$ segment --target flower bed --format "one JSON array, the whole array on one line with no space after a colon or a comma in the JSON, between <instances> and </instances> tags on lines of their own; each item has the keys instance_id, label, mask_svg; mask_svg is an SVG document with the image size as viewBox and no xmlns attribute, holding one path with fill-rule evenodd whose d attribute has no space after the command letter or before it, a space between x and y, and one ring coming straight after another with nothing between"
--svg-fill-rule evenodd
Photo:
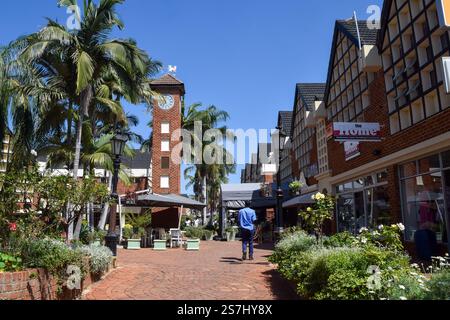
<instances>
[{"instance_id":1,"label":"flower bed","mask_svg":"<svg viewBox=\"0 0 450 320\"><path fill-rule=\"evenodd\" d=\"M427 270L422 266L410 265L410 257L405 253L399 237L404 226L400 225L382 226L375 230L362 229L360 235L356 237L347 233L342 233L318 242L316 237L310 236L302 231L292 231L284 236L276 248L275 252L269 260L278 265L278 269L282 276L296 284L298 293L303 299L322 300L390 300L450 299L450 272L448 258L436 257L432 267Z\"/></svg>"},{"instance_id":2,"label":"flower bed","mask_svg":"<svg viewBox=\"0 0 450 320\"><path fill-rule=\"evenodd\" d=\"M15 256L2 254L0 269L0 299L7 300L58 300L75 299L81 296L81 294L90 284L99 280L113 268L113 259L111 251L105 247L93 245L87 246L75 246L71 247L60 241L46 238L29 241L22 243L19 251L16 251Z\"/></svg>"}]
</instances>

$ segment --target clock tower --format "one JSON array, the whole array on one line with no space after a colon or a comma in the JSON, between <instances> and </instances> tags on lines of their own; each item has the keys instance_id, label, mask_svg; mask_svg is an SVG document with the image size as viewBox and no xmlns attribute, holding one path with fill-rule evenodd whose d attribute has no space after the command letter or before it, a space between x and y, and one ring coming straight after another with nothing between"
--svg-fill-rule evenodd
<instances>
[{"instance_id":1,"label":"clock tower","mask_svg":"<svg viewBox=\"0 0 450 320\"><path fill-rule=\"evenodd\" d=\"M160 95L154 98L153 107L153 130L152 153L152 192L156 194L174 194L179 195L181 191L181 167L180 154L175 155L174 149L181 144L181 108L185 93L185 84L169 73L158 79L151 82L151 89Z\"/></svg>"}]
</instances>

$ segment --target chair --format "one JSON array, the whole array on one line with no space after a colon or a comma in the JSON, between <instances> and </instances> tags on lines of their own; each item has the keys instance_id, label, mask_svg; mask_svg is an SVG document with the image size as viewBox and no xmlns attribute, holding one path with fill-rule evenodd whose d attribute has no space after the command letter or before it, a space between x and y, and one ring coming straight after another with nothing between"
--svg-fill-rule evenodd
<instances>
[{"instance_id":1,"label":"chair","mask_svg":"<svg viewBox=\"0 0 450 320\"><path fill-rule=\"evenodd\" d=\"M175 242L177 247L181 247L183 243L183 237L182 233L180 229L170 229L169 233L170 237L170 247L173 248Z\"/></svg>"}]
</instances>

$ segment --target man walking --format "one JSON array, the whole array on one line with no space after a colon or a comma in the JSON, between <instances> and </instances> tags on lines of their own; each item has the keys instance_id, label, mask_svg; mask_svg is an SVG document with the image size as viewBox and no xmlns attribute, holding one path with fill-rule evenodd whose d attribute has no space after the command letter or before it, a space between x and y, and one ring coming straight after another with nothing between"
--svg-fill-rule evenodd
<instances>
[{"instance_id":1,"label":"man walking","mask_svg":"<svg viewBox=\"0 0 450 320\"><path fill-rule=\"evenodd\" d=\"M253 241L255 234L255 228L254 224L257 219L255 211L250 208L250 202L246 201L245 208L239 211L239 225L241 229L243 246L243 256L242 260L245 261L247 258L247 246L249 246L249 259L250 261L254 260L254 246Z\"/></svg>"}]
</instances>

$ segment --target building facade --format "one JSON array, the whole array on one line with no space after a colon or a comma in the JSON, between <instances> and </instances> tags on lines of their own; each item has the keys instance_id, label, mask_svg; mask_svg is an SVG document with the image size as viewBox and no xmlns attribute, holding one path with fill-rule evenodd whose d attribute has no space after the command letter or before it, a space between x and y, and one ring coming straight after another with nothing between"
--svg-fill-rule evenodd
<instances>
[{"instance_id":1,"label":"building facade","mask_svg":"<svg viewBox=\"0 0 450 320\"><path fill-rule=\"evenodd\" d=\"M439 8L433 0L393 0L384 2L380 31L370 29L366 22L344 21L336 21L324 102L326 113L326 119L315 118L317 134L320 121L325 121L325 137L328 156L328 171L324 166L316 177L320 188L336 196L338 201L334 230L357 232L360 228L402 222L405 226L405 242L411 250L421 233L432 231L442 249L448 247L448 233L450 229L450 97L446 90L443 58L449 56L449 31L439 22ZM334 141L331 126L335 122L362 123L379 123L381 128L382 140L378 142L345 143ZM315 135L319 146L319 134Z\"/></svg>"}]
</instances>

